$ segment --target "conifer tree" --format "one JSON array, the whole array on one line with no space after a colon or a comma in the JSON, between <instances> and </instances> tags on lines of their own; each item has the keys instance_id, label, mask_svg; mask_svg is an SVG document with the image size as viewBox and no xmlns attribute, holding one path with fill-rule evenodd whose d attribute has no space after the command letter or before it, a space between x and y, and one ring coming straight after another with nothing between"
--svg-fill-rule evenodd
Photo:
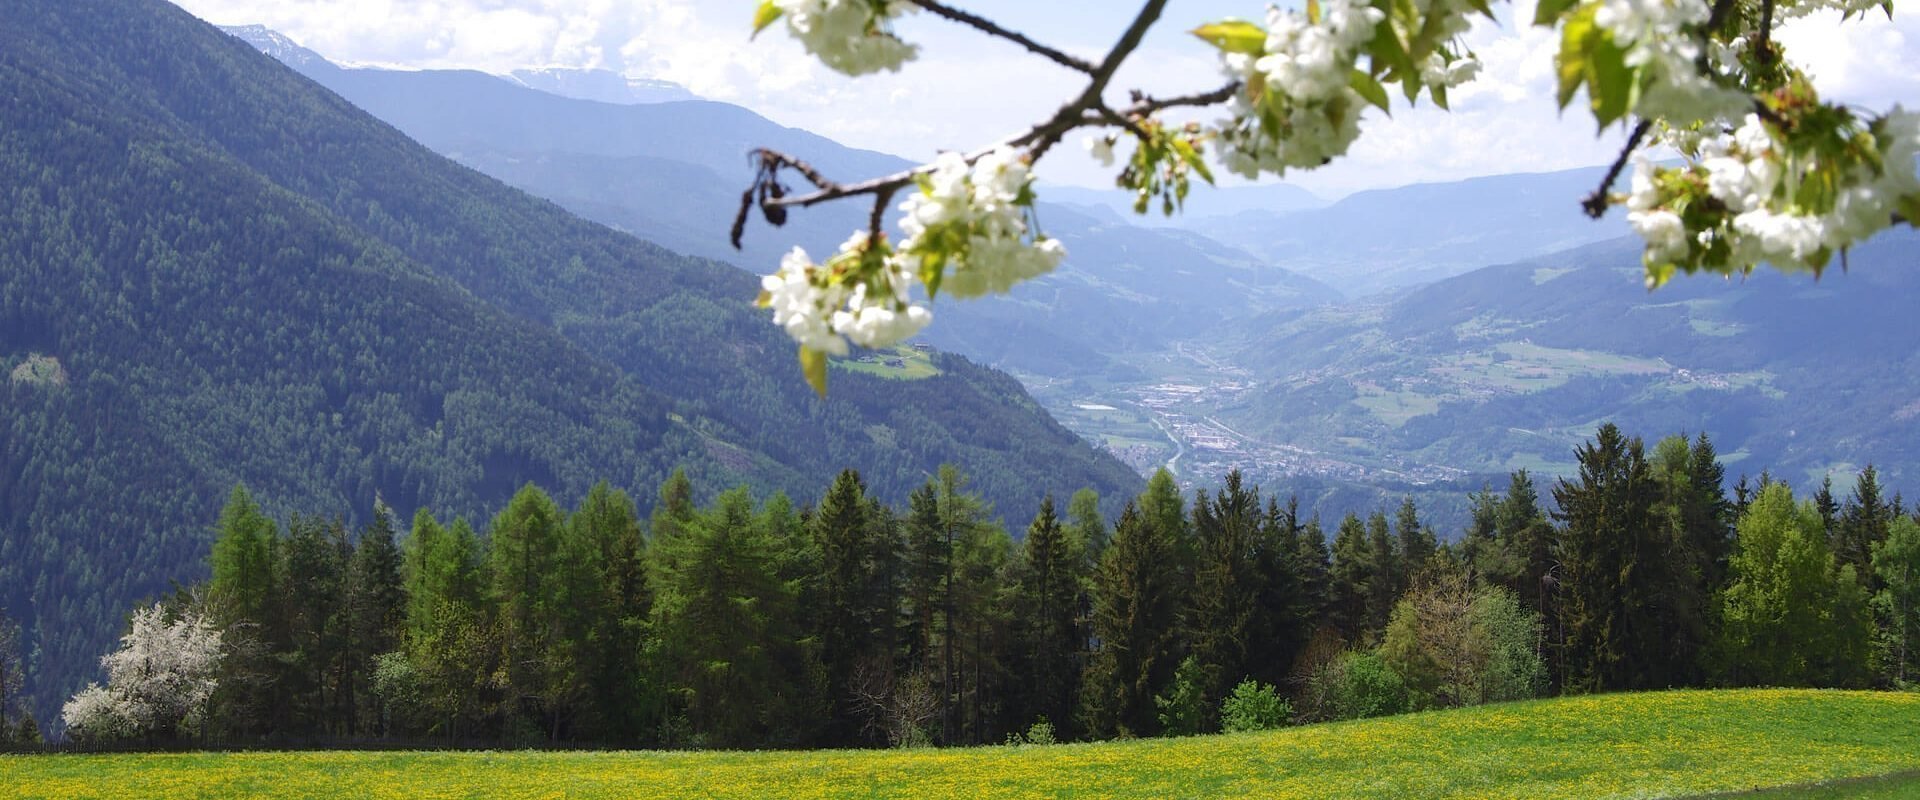
<instances>
[{"instance_id":1,"label":"conifer tree","mask_svg":"<svg viewBox=\"0 0 1920 800\"><path fill-rule=\"evenodd\" d=\"M1872 548L1887 537L1892 519L1895 515L1883 496L1876 469L1873 465L1867 465L1860 473L1851 497L1846 502L1832 547L1833 554L1841 564L1853 566L1861 580L1872 580L1871 557Z\"/></svg>"},{"instance_id":2,"label":"conifer tree","mask_svg":"<svg viewBox=\"0 0 1920 800\"><path fill-rule=\"evenodd\" d=\"M576 585L578 593L570 604L581 621L570 633L579 639L582 690L585 695L583 737L605 741L631 741L648 727L641 712L646 686L637 667L647 618L651 612L652 595L647 579L648 570L646 545L633 500L603 481L592 488L569 520L568 529L579 552L575 557L584 570Z\"/></svg>"},{"instance_id":3,"label":"conifer tree","mask_svg":"<svg viewBox=\"0 0 1920 800\"><path fill-rule=\"evenodd\" d=\"M1668 551L1650 516L1657 493L1639 438L1629 439L1612 423L1602 425L1592 440L1577 449L1578 477L1560 480L1553 491L1564 526L1560 539L1560 559L1565 571L1563 666L1565 673L1564 690L1607 691L1664 686L1668 674L1654 595L1661 583L1647 579Z\"/></svg>"},{"instance_id":4,"label":"conifer tree","mask_svg":"<svg viewBox=\"0 0 1920 800\"><path fill-rule=\"evenodd\" d=\"M799 723L794 714L794 695L782 688L805 685L794 650L799 633L793 614L792 597L778 575L777 543L756 520L752 503L744 487L722 493L711 510L696 515L671 538L658 543L654 564L659 588L652 613L661 641L660 654L691 739L663 742L671 747L692 744L737 747L796 742Z\"/></svg>"},{"instance_id":5,"label":"conifer tree","mask_svg":"<svg viewBox=\"0 0 1920 800\"><path fill-rule=\"evenodd\" d=\"M348 643L347 651L349 683L346 692L355 698L356 713L348 731L386 735L389 731L388 719L370 689L375 657L399 650L406 609L401 577L401 556L396 542L391 510L383 503L376 501L373 517L354 546L347 573Z\"/></svg>"},{"instance_id":6,"label":"conifer tree","mask_svg":"<svg viewBox=\"0 0 1920 800\"><path fill-rule=\"evenodd\" d=\"M1432 529L1425 526L1420 521L1416 505L1412 497L1404 497L1396 515L1394 524L1395 554L1404 574L1401 579L1399 588L1403 591L1424 571L1438 550L1437 538Z\"/></svg>"},{"instance_id":7,"label":"conifer tree","mask_svg":"<svg viewBox=\"0 0 1920 800\"><path fill-rule=\"evenodd\" d=\"M1095 736L1150 735L1159 730L1154 698L1170 679L1178 661L1173 631L1179 615L1180 576L1173 562L1177 548L1161 526L1151 523L1130 501L1122 512L1097 577L1096 605L1093 621L1099 649L1093 654L1083 690L1083 711L1086 729Z\"/></svg>"},{"instance_id":8,"label":"conifer tree","mask_svg":"<svg viewBox=\"0 0 1920 800\"><path fill-rule=\"evenodd\" d=\"M1052 724L1061 738L1075 738L1073 710L1083 669L1082 648L1087 638L1079 629L1079 603L1083 579L1078 550L1072 546L1071 535L1056 516L1052 495L1047 495L1026 532L1018 587L1019 674L1022 687L1015 699L1028 722L1041 718Z\"/></svg>"},{"instance_id":9,"label":"conifer tree","mask_svg":"<svg viewBox=\"0 0 1920 800\"><path fill-rule=\"evenodd\" d=\"M1366 527L1358 516L1350 512L1342 520L1333 543L1329 576L1327 621L1345 640L1354 641L1361 639L1369 624L1369 599L1373 593L1372 583L1376 580L1375 555L1368 542Z\"/></svg>"},{"instance_id":10,"label":"conifer tree","mask_svg":"<svg viewBox=\"0 0 1920 800\"><path fill-rule=\"evenodd\" d=\"M547 494L530 483L516 493L505 510L496 515L489 527L488 568L490 579L489 597L497 625L508 717L536 726L535 730L551 732L560 721L550 690L570 669L558 644L565 596L560 576L564 557L561 547L562 513Z\"/></svg>"},{"instance_id":11,"label":"conifer tree","mask_svg":"<svg viewBox=\"0 0 1920 800\"><path fill-rule=\"evenodd\" d=\"M232 733L246 735L269 731L276 710L274 682L280 671L272 655L285 647L276 601L278 529L254 501L244 485L235 487L221 513L211 554L212 577L208 589L211 623L224 633L217 688L213 701L216 724Z\"/></svg>"},{"instance_id":12,"label":"conifer tree","mask_svg":"<svg viewBox=\"0 0 1920 800\"><path fill-rule=\"evenodd\" d=\"M1376 511L1367 518L1366 539L1371 570L1366 582L1366 608L1364 620L1365 630L1376 633L1384 629L1399 598L1408 587L1408 569L1396 544L1384 512Z\"/></svg>"},{"instance_id":13,"label":"conifer tree","mask_svg":"<svg viewBox=\"0 0 1920 800\"><path fill-rule=\"evenodd\" d=\"M281 604L289 651L282 656L285 667L280 676L277 728L304 733L346 734L345 720L332 712L338 707L348 665L345 543L329 537L329 528L322 520L296 515L290 520L287 539L281 549Z\"/></svg>"}]
</instances>

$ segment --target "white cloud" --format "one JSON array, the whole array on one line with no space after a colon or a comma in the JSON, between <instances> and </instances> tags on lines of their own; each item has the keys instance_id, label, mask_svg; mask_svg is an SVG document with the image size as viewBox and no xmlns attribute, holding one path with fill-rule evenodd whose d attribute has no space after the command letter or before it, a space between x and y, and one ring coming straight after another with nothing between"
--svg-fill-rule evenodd
<instances>
[{"instance_id":1,"label":"white cloud","mask_svg":"<svg viewBox=\"0 0 1920 800\"><path fill-rule=\"evenodd\" d=\"M787 125L805 128L855 146L926 159L942 148L969 149L1022 129L1053 111L1080 88L1078 76L1018 49L923 14L902 24L902 35L924 46L924 56L901 72L852 80L823 69L778 31L748 41L746 2L706 0L176 0L190 11L219 24L265 23L335 61L429 68L474 68L497 72L532 66L596 67L679 82L703 97L741 104ZM1590 117L1578 106L1561 117L1552 102L1552 57L1557 44L1552 31L1482 24L1469 37L1486 66L1479 81L1456 92L1453 112L1399 106L1390 119L1374 112L1349 158L1291 180L1330 196L1361 188L1516 171L1537 171L1605 163L1622 141L1618 129L1596 137ZM1823 15L1794 23L1778 35L1794 57L1820 78L1830 95L1878 109L1900 101L1920 106L1920 27L1911 16L1847 23ZM1112 11L1112 0L1033 4L1008 0L964 4L1079 54L1096 57L1127 20ZM1209 49L1180 33L1190 21L1168 17L1114 84L1162 95L1212 88L1219 80ZM1042 166L1048 180L1106 186L1110 180L1071 142ZM1233 2L1174 7L1210 17L1233 13ZM1512 16L1530 20L1532 2L1522 2ZM1247 0L1242 16L1257 16L1263 3Z\"/></svg>"}]
</instances>

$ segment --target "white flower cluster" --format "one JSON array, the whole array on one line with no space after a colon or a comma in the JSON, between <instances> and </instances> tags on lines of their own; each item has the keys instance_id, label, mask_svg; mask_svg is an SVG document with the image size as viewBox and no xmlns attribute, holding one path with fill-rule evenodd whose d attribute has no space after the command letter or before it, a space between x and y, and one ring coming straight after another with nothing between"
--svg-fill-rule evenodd
<instances>
[{"instance_id":1,"label":"white flower cluster","mask_svg":"<svg viewBox=\"0 0 1920 800\"><path fill-rule=\"evenodd\" d=\"M1032 177L1024 157L1012 148L1001 147L981 157L970 167L959 154L944 153L918 191L899 206L905 215L900 224L906 235L896 259L917 261L929 257L945 257L948 270L939 288L961 299L1008 291L1016 283L1050 272L1065 258L1065 247L1056 239L1034 236L1025 219L1031 208L1030 186Z\"/></svg>"},{"instance_id":2,"label":"white flower cluster","mask_svg":"<svg viewBox=\"0 0 1920 800\"><path fill-rule=\"evenodd\" d=\"M1805 160L1791 161L1779 149L1763 121L1749 114L1742 125L1731 133L1701 140L1692 174L1704 176L1705 193L1725 209L1712 225L1691 233L1682 217L1672 209L1674 198L1661 190L1661 170L1644 158L1639 161L1628 198L1629 222L1647 241L1646 261L1652 266L1688 262L1697 245L1701 252L1724 240L1729 263L1746 267L1765 262L1786 269L1818 269L1830 252L1855 244L1887 226L1903 198L1920 194L1920 178L1915 171L1915 159L1920 156L1920 115L1895 108L1874 129L1884 168L1877 171L1862 165L1842 174L1832 208L1823 213L1794 207L1785 187L1822 165Z\"/></svg>"},{"instance_id":3,"label":"white flower cluster","mask_svg":"<svg viewBox=\"0 0 1920 800\"><path fill-rule=\"evenodd\" d=\"M1282 176L1287 168L1316 168L1346 151L1359 133L1358 120L1365 102L1350 86L1351 74L1358 56L1385 14L1357 0L1331 0L1323 5L1318 23L1295 11L1269 7L1264 55L1223 51L1224 68L1243 87L1229 103L1230 118L1219 123L1220 154L1223 165L1233 172L1253 179L1263 171ZM1262 119L1269 116L1279 123L1278 131Z\"/></svg>"},{"instance_id":4,"label":"white flower cluster","mask_svg":"<svg viewBox=\"0 0 1920 800\"><path fill-rule=\"evenodd\" d=\"M761 305L773 310L773 321L805 349L837 356L846 355L851 344L866 348L886 347L915 335L933 320L931 311L911 297L923 263L939 264L944 271L940 289L960 299L1007 291L1016 283L1052 271L1063 259L1066 251L1058 240L1033 236L1025 219L1031 208L1031 175L1024 157L1011 148L999 148L969 165L960 154L942 154L916 191L900 205L906 237L897 251L857 231L826 264L816 264L797 246L783 260L777 273L763 277Z\"/></svg>"},{"instance_id":5,"label":"white flower cluster","mask_svg":"<svg viewBox=\"0 0 1920 800\"><path fill-rule=\"evenodd\" d=\"M172 730L202 710L217 686L217 674L222 652L222 633L198 611L189 611L170 623L159 604L134 610L130 632L122 638L122 648L100 659L109 679L106 687L91 683L63 706L63 718L72 734L94 740L131 737Z\"/></svg>"},{"instance_id":6,"label":"white flower cluster","mask_svg":"<svg viewBox=\"0 0 1920 800\"><path fill-rule=\"evenodd\" d=\"M814 264L803 249L797 246L784 258L777 273L762 278L763 304L773 310L774 320L797 342L808 349L838 356L848 353L848 341L866 348L886 347L912 336L932 321L931 310L911 302L913 275L903 260L869 253L870 240L867 232L857 232L842 245L831 266ZM847 281L846 276L869 259L878 267L863 280Z\"/></svg>"},{"instance_id":7,"label":"white flower cluster","mask_svg":"<svg viewBox=\"0 0 1920 800\"><path fill-rule=\"evenodd\" d=\"M1610 33L1613 43L1624 50L1627 67L1643 69L1642 91L1634 111L1644 117L1661 117L1680 125L1690 121L1736 118L1751 103L1749 95L1720 85L1699 72L1700 42L1687 28L1706 24L1712 12L1709 0L1600 0L1594 16L1594 24ZM1729 54L1717 52L1715 62Z\"/></svg>"},{"instance_id":8,"label":"white flower cluster","mask_svg":"<svg viewBox=\"0 0 1920 800\"><path fill-rule=\"evenodd\" d=\"M897 0L771 0L781 12L788 30L806 50L832 69L851 76L863 75L883 70L897 71L901 65L917 56L918 47L904 42L887 30L885 23L903 14L917 10L917 5Z\"/></svg>"}]
</instances>

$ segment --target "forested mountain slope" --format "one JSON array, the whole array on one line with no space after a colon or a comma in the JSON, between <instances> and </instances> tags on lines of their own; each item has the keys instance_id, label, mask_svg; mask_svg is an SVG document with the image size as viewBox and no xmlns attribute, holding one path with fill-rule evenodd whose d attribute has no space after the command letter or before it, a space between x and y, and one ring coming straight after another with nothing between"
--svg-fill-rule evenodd
<instances>
[{"instance_id":1,"label":"forested mountain slope","mask_svg":"<svg viewBox=\"0 0 1920 800\"><path fill-rule=\"evenodd\" d=\"M1391 302L1277 316L1246 330L1239 355L1261 380L1260 391L1228 414L1257 436L1361 456L1382 452L1475 472L1498 473L1517 466L1567 471L1573 447L1606 420L1634 430L1707 432L1733 473L1766 471L1806 489L1832 470L1842 477L1872 462L1890 484L1908 483L1919 473L1920 331L1911 312L1920 287L1920 235L1890 230L1851 252L1844 273L1838 264L1820 279L1763 269L1742 280L1684 276L1653 292L1645 289L1637 239L1611 241L1515 264L1485 268L1406 293Z\"/></svg>"},{"instance_id":2,"label":"forested mountain slope","mask_svg":"<svg viewBox=\"0 0 1920 800\"><path fill-rule=\"evenodd\" d=\"M0 442L0 606L23 622L40 719L89 675L134 600L202 575L216 504L238 480L279 503L272 512L370 507L377 495L405 515L418 503L469 516L500 505L522 483L538 480L572 502L601 477L645 495L677 464L714 489L741 482L815 497L841 466L861 469L874 493L898 503L943 461L963 465L987 499L1015 510L1087 485L1113 495L1136 488L1138 477L1049 419L1011 378L935 353L935 376L905 381L837 370L830 401L816 400L797 375L791 343L749 306L755 279L731 266L685 257L601 227L442 158L241 42L160 0L27 0L8 9L0 34Z\"/></svg>"},{"instance_id":3,"label":"forested mountain slope","mask_svg":"<svg viewBox=\"0 0 1920 800\"><path fill-rule=\"evenodd\" d=\"M851 148L805 131L784 127L740 107L710 101L618 106L551 95L477 72L343 69L309 50L288 49L271 31L248 27L228 29L443 154L587 217L685 253L725 260L754 272L770 272L790 247L798 243L820 258L867 224L870 207L856 202L826 204L793 212L786 227L775 229L753 217L741 251L729 247L727 232L752 171L746 155L754 147L770 147L804 159L827 175L850 179L887 174L913 165L897 157ZM1015 289L1011 296L964 303L939 302L925 340L971 358L1047 376L1105 372L1110 353L1157 348L1212 325L1266 311L1318 305L1339 297L1331 288L1190 232L1141 228L1107 209L1044 204L1039 217L1045 232L1066 242L1070 255L1061 270Z\"/></svg>"}]
</instances>

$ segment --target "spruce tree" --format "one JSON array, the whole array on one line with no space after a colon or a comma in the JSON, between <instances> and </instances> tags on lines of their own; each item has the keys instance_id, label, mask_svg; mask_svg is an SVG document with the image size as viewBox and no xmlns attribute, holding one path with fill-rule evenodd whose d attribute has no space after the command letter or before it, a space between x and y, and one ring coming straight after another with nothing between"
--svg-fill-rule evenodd
<instances>
[{"instance_id":1,"label":"spruce tree","mask_svg":"<svg viewBox=\"0 0 1920 800\"><path fill-rule=\"evenodd\" d=\"M1656 577L1668 553L1667 538L1651 516L1657 493L1639 438L1628 439L1613 423L1601 425L1594 439L1575 450L1580 467L1576 479L1559 481L1553 492L1565 527L1560 536L1560 559L1564 568L1563 649L1564 689L1576 691L1607 691L1667 687L1670 669L1659 619L1657 594L1665 585Z\"/></svg>"},{"instance_id":2,"label":"spruce tree","mask_svg":"<svg viewBox=\"0 0 1920 800\"><path fill-rule=\"evenodd\" d=\"M370 690L375 658L399 649L406 609L401 577L401 557L396 541L391 509L376 501L373 517L355 545L347 574L348 644L347 648L349 684L347 691L356 698L356 716L348 731L386 735L389 731L388 718Z\"/></svg>"},{"instance_id":3,"label":"spruce tree","mask_svg":"<svg viewBox=\"0 0 1920 800\"><path fill-rule=\"evenodd\" d=\"M1047 495L1026 531L1018 591L1019 669L1023 684L1015 700L1027 722L1042 718L1054 725L1059 737L1069 739L1075 736L1074 703L1079 691L1085 635L1078 628L1078 609L1082 580L1076 548L1072 547L1071 536L1056 515L1052 495Z\"/></svg>"},{"instance_id":4,"label":"spruce tree","mask_svg":"<svg viewBox=\"0 0 1920 800\"><path fill-rule=\"evenodd\" d=\"M1100 646L1091 659L1083 692L1083 717L1087 731L1096 736L1151 735L1159 729L1154 698L1170 679L1176 664L1177 651L1173 633L1178 617L1182 587L1174 559L1177 548L1161 526L1151 523L1130 501L1117 521L1112 542L1098 570L1094 630Z\"/></svg>"},{"instance_id":5,"label":"spruce tree","mask_svg":"<svg viewBox=\"0 0 1920 800\"><path fill-rule=\"evenodd\" d=\"M1327 621L1346 641L1355 642L1363 638L1369 624L1369 603L1377 573L1374 550L1369 545L1365 526L1358 516L1350 512L1343 518L1333 542L1329 575Z\"/></svg>"}]
</instances>

